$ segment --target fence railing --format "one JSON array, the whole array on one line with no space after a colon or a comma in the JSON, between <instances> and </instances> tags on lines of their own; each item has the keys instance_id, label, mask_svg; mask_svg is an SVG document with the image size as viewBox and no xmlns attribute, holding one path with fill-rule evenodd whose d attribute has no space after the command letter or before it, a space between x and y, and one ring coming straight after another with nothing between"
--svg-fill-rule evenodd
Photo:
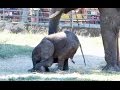
<instances>
[{"instance_id":1,"label":"fence railing","mask_svg":"<svg viewBox=\"0 0 120 90\"><path fill-rule=\"evenodd\" d=\"M10 8L8 9L4 8L0 8L0 20L5 21L9 21L13 23L14 24L18 24L16 23L23 22L23 20L25 24L32 25L37 25L44 26L48 27L49 23L49 10L47 11L42 11L41 8L38 10L33 10L29 11L31 10L29 9L25 11L24 10L23 8L10 9ZM99 18L97 19L91 18L93 19L89 18L91 19L79 19L80 18L74 19L71 15L70 18L66 19L62 19L61 17L60 22L60 27L78 27L78 23L79 21L79 27L82 28L84 27L89 28L100 28L100 22ZM94 15L88 14L86 15L88 16L92 16ZM28 12L26 13L24 15L24 12ZM82 16L84 16L87 14L83 15L82 13ZM26 22L25 20L26 18ZM77 21L78 19L78 22Z\"/></svg>"}]
</instances>

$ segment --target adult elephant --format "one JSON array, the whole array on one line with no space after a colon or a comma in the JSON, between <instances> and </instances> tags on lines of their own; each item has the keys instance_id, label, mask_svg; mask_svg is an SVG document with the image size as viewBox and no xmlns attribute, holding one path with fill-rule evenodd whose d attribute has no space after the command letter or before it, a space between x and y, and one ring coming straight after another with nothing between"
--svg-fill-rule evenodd
<instances>
[{"instance_id":1,"label":"adult elephant","mask_svg":"<svg viewBox=\"0 0 120 90\"><path fill-rule=\"evenodd\" d=\"M119 54L118 39L119 33L120 17L120 8L98 8L98 9L100 13L100 18L101 24L100 22L101 28L101 32L103 43L105 55L105 60L107 64L106 65L103 69L103 70L107 70L120 71L120 65ZM57 32L57 28L59 24L59 19L60 21L61 16L63 13L67 13L72 10L77 8L52 8L51 11L49 26L49 34L55 33ZM66 63L68 63L67 61Z\"/></svg>"}]
</instances>

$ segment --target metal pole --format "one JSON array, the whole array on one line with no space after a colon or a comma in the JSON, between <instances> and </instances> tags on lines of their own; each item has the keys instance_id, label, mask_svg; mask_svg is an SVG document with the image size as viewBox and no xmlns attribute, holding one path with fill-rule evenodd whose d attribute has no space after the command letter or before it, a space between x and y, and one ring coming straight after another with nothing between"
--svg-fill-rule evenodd
<instances>
[{"instance_id":1,"label":"metal pole","mask_svg":"<svg viewBox=\"0 0 120 90\"><path fill-rule=\"evenodd\" d=\"M73 30L73 11L71 11L70 16L70 21L71 27Z\"/></svg>"},{"instance_id":2,"label":"metal pole","mask_svg":"<svg viewBox=\"0 0 120 90\"><path fill-rule=\"evenodd\" d=\"M28 9L27 8L23 8L22 19L21 21L24 23L27 23L28 19Z\"/></svg>"},{"instance_id":3,"label":"metal pole","mask_svg":"<svg viewBox=\"0 0 120 90\"><path fill-rule=\"evenodd\" d=\"M3 22L5 19L5 11L3 7Z\"/></svg>"},{"instance_id":4,"label":"metal pole","mask_svg":"<svg viewBox=\"0 0 120 90\"><path fill-rule=\"evenodd\" d=\"M42 17L41 15L42 19L41 20L43 21L44 25L45 28L45 20L43 12L44 14L45 12L41 10L41 13ZM43 7L43 9L44 9L44 8Z\"/></svg>"},{"instance_id":5,"label":"metal pole","mask_svg":"<svg viewBox=\"0 0 120 90\"><path fill-rule=\"evenodd\" d=\"M22 19L22 9L19 8L20 12L20 17L19 21L23 20Z\"/></svg>"},{"instance_id":6,"label":"metal pole","mask_svg":"<svg viewBox=\"0 0 120 90\"><path fill-rule=\"evenodd\" d=\"M32 27L32 19L33 9L31 7L31 29Z\"/></svg>"},{"instance_id":7,"label":"metal pole","mask_svg":"<svg viewBox=\"0 0 120 90\"><path fill-rule=\"evenodd\" d=\"M80 28L80 25L78 19L77 13L74 9L76 18L78 24L78 28Z\"/></svg>"},{"instance_id":8,"label":"metal pole","mask_svg":"<svg viewBox=\"0 0 120 90\"><path fill-rule=\"evenodd\" d=\"M36 15L37 19L37 27L39 23L39 10L37 10L37 17Z\"/></svg>"}]
</instances>

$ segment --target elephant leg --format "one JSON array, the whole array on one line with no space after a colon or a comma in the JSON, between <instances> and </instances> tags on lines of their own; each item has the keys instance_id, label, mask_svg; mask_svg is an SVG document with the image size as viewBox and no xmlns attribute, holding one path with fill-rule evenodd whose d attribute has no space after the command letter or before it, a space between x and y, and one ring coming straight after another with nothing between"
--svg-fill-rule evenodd
<instances>
[{"instance_id":1,"label":"elephant leg","mask_svg":"<svg viewBox=\"0 0 120 90\"><path fill-rule=\"evenodd\" d=\"M62 12L60 13L54 17L52 18L50 18L49 25L49 30L48 34L52 34L57 32L58 27L60 18L61 18ZM55 13L56 12L52 12L51 14Z\"/></svg>"},{"instance_id":2,"label":"elephant leg","mask_svg":"<svg viewBox=\"0 0 120 90\"><path fill-rule=\"evenodd\" d=\"M32 72L39 71L45 71L45 67L43 67L41 63L36 63L33 67L33 68L28 70L28 72Z\"/></svg>"},{"instance_id":3,"label":"elephant leg","mask_svg":"<svg viewBox=\"0 0 120 90\"><path fill-rule=\"evenodd\" d=\"M104 70L116 71L120 71L119 64L119 54L118 41L119 31L118 27L120 22L119 19L120 17L118 11L117 12L116 8L98 8L100 12L100 18L101 24L100 22L101 27L101 31L103 43L105 55L105 60L107 64L103 69Z\"/></svg>"},{"instance_id":4,"label":"elephant leg","mask_svg":"<svg viewBox=\"0 0 120 90\"><path fill-rule=\"evenodd\" d=\"M64 65L63 70L69 70L68 64L68 60L67 58L64 62Z\"/></svg>"},{"instance_id":5,"label":"elephant leg","mask_svg":"<svg viewBox=\"0 0 120 90\"><path fill-rule=\"evenodd\" d=\"M60 59L58 61L58 68L59 70L63 70L64 64L64 60Z\"/></svg>"},{"instance_id":6,"label":"elephant leg","mask_svg":"<svg viewBox=\"0 0 120 90\"><path fill-rule=\"evenodd\" d=\"M54 58L53 64L54 63L58 63L58 58Z\"/></svg>"},{"instance_id":7,"label":"elephant leg","mask_svg":"<svg viewBox=\"0 0 120 90\"><path fill-rule=\"evenodd\" d=\"M40 63L33 60L33 69L34 69L37 63Z\"/></svg>"},{"instance_id":8,"label":"elephant leg","mask_svg":"<svg viewBox=\"0 0 120 90\"><path fill-rule=\"evenodd\" d=\"M119 58L117 57L119 57L118 42L118 30L117 29L112 27L113 26L109 26L109 28L101 28L101 32L102 36L104 49L105 53L105 60L107 64L103 69L104 70L109 70L112 71L110 70L115 71L119 71L120 69L118 66ZM107 30L108 29L110 30Z\"/></svg>"},{"instance_id":9,"label":"elephant leg","mask_svg":"<svg viewBox=\"0 0 120 90\"><path fill-rule=\"evenodd\" d=\"M67 58L64 62L63 70L68 70L69 69L68 64L68 60ZM58 58L54 58L54 63L58 63Z\"/></svg>"},{"instance_id":10,"label":"elephant leg","mask_svg":"<svg viewBox=\"0 0 120 90\"><path fill-rule=\"evenodd\" d=\"M68 70L69 69L68 64L68 59L64 59L65 57L70 55L71 57L72 53L71 53L73 49L72 50L71 44L69 44L63 48L60 50L59 49L60 56L58 58L58 64L60 61L63 65L63 70Z\"/></svg>"},{"instance_id":11,"label":"elephant leg","mask_svg":"<svg viewBox=\"0 0 120 90\"><path fill-rule=\"evenodd\" d=\"M49 72L49 68L47 67L45 67L45 71L48 72Z\"/></svg>"},{"instance_id":12,"label":"elephant leg","mask_svg":"<svg viewBox=\"0 0 120 90\"><path fill-rule=\"evenodd\" d=\"M35 69L33 68L29 69L28 68L28 72L35 72Z\"/></svg>"},{"instance_id":13,"label":"elephant leg","mask_svg":"<svg viewBox=\"0 0 120 90\"><path fill-rule=\"evenodd\" d=\"M51 56L49 59L39 62L35 65L34 69L39 71L42 72L49 72L49 68L47 67L50 67L53 63L53 58Z\"/></svg>"},{"instance_id":14,"label":"elephant leg","mask_svg":"<svg viewBox=\"0 0 120 90\"><path fill-rule=\"evenodd\" d=\"M43 63L37 63L35 66L34 70L38 72L46 72L46 68L48 67L45 67Z\"/></svg>"},{"instance_id":15,"label":"elephant leg","mask_svg":"<svg viewBox=\"0 0 120 90\"><path fill-rule=\"evenodd\" d=\"M37 63L40 63L35 61L35 60L32 60L33 64L33 68L29 69L28 72L34 72L35 71L35 67Z\"/></svg>"}]
</instances>

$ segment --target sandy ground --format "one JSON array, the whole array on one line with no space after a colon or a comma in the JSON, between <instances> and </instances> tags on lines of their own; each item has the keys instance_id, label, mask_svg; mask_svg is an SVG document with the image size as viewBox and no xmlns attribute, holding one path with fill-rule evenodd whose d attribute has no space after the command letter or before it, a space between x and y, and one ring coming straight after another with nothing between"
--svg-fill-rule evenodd
<instances>
[{"instance_id":1,"label":"sandy ground","mask_svg":"<svg viewBox=\"0 0 120 90\"><path fill-rule=\"evenodd\" d=\"M33 79L28 79L32 81L35 80L46 80L46 78L53 78L49 80L61 80L65 78L66 81L66 78L70 78L67 80L84 80L85 78L85 80L89 79L88 80L92 78L92 81L93 80L100 80L98 79L100 78L95 79L95 77L100 77L98 76L93 77L89 78L88 78L89 76L86 78L85 74L90 74L92 72L100 72L103 66L105 66L106 63L104 59L104 54L103 47L97 47L99 46L94 47L94 45L92 48L91 44L85 43L87 44L83 44L83 49L86 61L87 66L84 65L84 62L82 57L81 54L80 47L74 57L75 64L73 64L69 59L69 66L70 70L69 71L61 72L57 71L57 64L53 64L50 68L51 72L49 73L31 73L26 71L31 68L32 68L32 63L31 56L25 56L23 55L19 56L15 56L12 58L0 59L0 80L12 80L9 78L19 78L19 81L21 76L23 78L28 77ZM84 43L84 40L81 39L82 43ZM103 78L104 79L100 79L101 80L105 79ZM36 79L34 78L37 77Z\"/></svg>"},{"instance_id":2,"label":"sandy ground","mask_svg":"<svg viewBox=\"0 0 120 90\"><path fill-rule=\"evenodd\" d=\"M81 54L80 50L78 50L74 57L75 64L72 63L70 59L69 60L69 64L70 72L82 70L88 70L86 71L101 69L100 66L105 65L105 63L102 53L100 53L102 51L98 50L96 52L94 51L84 52L87 66L84 65L84 62L82 57ZM30 56L26 56L23 55L19 56L14 56L13 58L1 59L0 60L0 75L15 74L28 73L27 70L31 68L32 68L32 61ZM57 70L57 64L53 64L51 68L50 67L51 71L55 71L54 70L52 70L56 68ZM92 54L93 52L94 54L94 55ZM81 71L83 72L85 71ZM99 55L98 53L99 52Z\"/></svg>"}]
</instances>

